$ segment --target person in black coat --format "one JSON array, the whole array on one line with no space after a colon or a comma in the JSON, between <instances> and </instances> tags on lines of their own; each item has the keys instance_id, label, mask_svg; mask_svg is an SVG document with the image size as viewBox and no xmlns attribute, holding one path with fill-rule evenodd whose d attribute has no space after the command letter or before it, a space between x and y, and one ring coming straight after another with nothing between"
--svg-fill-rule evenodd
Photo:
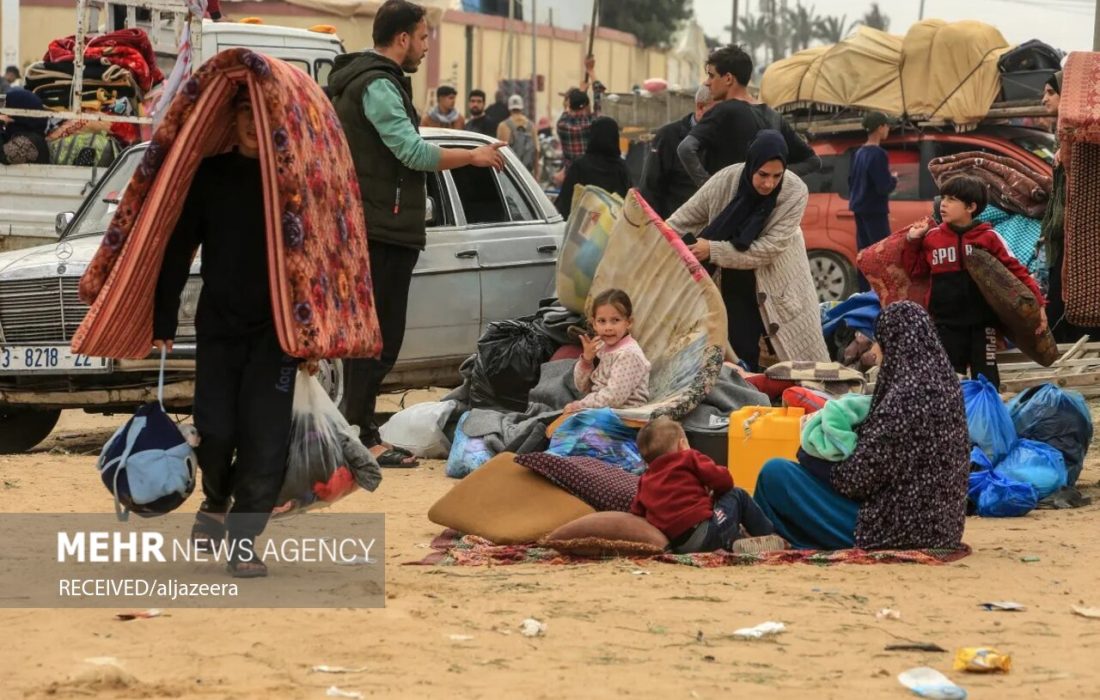
<instances>
[{"instance_id":1,"label":"person in black coat","mask_svg":"<svg viewBox=\"0 0 1100 700\"><path fill-rule=\"evenodd\" d=\"M599 117L592 122L590 136L585 155L575 161L568 170L560 192L554 204L563 217L568 218L572 205L574 186L579 185L592 185L602 188L608 192L625 196L632 185L631 179L625 163L622 158L619 144L620 136L619 126L616 121L608 117Z\"/></svg>"},{"instance_id":2,"label":"person in black coat","mask_svg":"<svg viewBox=\"0 0 1100 700\"><path fill-rule=\"evenodd\" d=\"M694 111L680 119L663 126L656 131L646 158L639 190L643 197L662 219L666 219L690 198L698 188L677 155L677 147L714 103L711 97L709 88L702 86L696 93Z\"/></svg>"}]
</instances>

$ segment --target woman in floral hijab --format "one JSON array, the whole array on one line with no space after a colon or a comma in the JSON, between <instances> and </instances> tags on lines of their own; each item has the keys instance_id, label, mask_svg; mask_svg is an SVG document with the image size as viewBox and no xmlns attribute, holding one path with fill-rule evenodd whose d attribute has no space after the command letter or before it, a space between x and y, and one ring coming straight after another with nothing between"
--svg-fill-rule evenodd
<instances>
[{"instance_id":1,"label":"woman in floral hijab","mask_svg":"<svg viewBox=\"0 0 1100 700\"><path fill-rule=\"evenodd\" d=\"M754 496L781 534L796 547L834 549L854 546L865 549L955 549L960 546L964 526L969 459L969 440L960 383L945 354L926 310L911 302L900 302L885 308L877 323L877 335L884 353L869 416L857 429L857 447L849 459L833 464L804 459L806 464L774 459L764 466Z\"/></svg>"}]
</instances>

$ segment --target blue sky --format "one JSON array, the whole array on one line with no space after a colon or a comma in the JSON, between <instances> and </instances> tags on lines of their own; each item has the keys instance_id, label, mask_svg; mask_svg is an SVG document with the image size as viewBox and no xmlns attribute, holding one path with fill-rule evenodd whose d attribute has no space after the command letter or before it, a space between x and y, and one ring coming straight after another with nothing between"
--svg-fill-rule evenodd
<instances>
[{"instance_id":1,"label":"blue sky","mask_svg":"<svg viewBox=\"0 0 1100 700\"><path fill-rule=\"evenodd\" d=\"M1019 43L1036 37L1065 51L1092 49L1095 0L968 0L925 0L925 18L939 18L947 20L977 19L995 25L1010 43ZM732 0L693 0L696 17L709 35L714 35L719 27L728 27L732 14ZM891 20L890 32L902 35L908 27L917 20L920 0L882 0L878 5ZM818 14L846 15L849 23L861 17L870 7L870 0L803 0L803 5L814 8ZM755 13L760 0L740 0L740 11L743 17L748 4ZM723 32L718 38L728 40L729 32ZM795 0L787 0L789 6L795 6Z\"/></svg>"}]
</instances>

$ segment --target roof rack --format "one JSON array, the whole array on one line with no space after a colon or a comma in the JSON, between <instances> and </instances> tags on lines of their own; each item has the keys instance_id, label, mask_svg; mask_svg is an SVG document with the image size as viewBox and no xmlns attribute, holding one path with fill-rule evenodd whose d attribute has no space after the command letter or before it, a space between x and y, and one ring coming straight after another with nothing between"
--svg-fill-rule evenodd
<instances>
[{"instance_id":1,"label":"roof rack","mask_svg":"<svg viewBox=\"0 0 1100 700\"><path fill-rule=\"evenodd\" d=\"M820 111L807 113L806 105L799 105L797 110L779 108L793 128L810 136L829 135L863 131L862 120L865 110L853 109L839 109L830 112ZM990 121L1023 118L1046 118L1052 115L1038 102L1030 100L995 102L980 122L966 125L958 125L946 119L930 119L921 115L904 115L900 118L903 128L925 129L930 128L954 128L961 131L971 130L979 125Z\"/></svg>"}]
</instances>

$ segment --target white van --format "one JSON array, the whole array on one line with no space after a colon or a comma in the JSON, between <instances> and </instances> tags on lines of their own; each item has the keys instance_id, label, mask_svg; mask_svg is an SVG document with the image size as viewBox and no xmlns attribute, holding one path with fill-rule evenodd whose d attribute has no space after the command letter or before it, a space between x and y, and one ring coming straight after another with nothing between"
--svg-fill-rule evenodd
<instances>
[{"instance_id":1,"label":"white van","mask_svg":"<svg viewBox=\"0 0 1100 700\"><path fill-rule=\"evenodd\" d=\"M326 86L337 55L344 53L344 48L338 36L325 24L313 29L303 29L291 27L233 22L217 22L203 20L201 45L193 65L199 65L210 57L228 48L244 47L285 61L299 68L316 80L322 86ZM175 56L164 56L169 59L169 66L161 68L167 73Z\"/></svg>"}]
</instances>

